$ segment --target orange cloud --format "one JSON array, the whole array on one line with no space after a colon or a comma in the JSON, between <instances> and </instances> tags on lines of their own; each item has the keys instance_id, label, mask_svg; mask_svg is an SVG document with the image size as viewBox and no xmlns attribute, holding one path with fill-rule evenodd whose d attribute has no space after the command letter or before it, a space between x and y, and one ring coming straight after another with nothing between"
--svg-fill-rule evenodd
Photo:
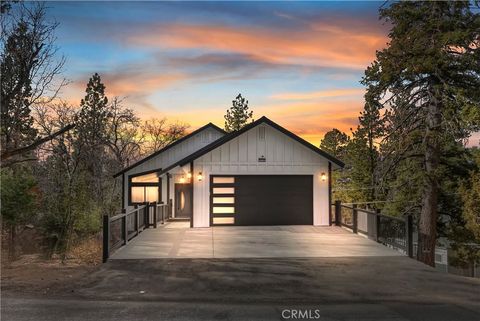
<instances>
[{"instance_id":1,"label":"orange cloud","mask_svg":"<svg viewBox=\"0 0 480 321\"><path fill-rule=\"evenodd\" d=\"M325 133L334 128L338 129L349 134L351 128L355 129L358 123L358 116L363 107L363 100L352 97L342 98L343 99L336 98L293 102L289 101L281 102L275 102L267 105L255 107L255 111L257 116L265 115L313 144L317 146Z\"/></svg>"},{"instance_id":2,"label":"orange cloud","mask_svg":"<svg viewBox=\"0 0 480 321\"><path fill-rule=\"evenodd\" d=\"M149 95L158 90L174 84L188 77L180 73L172 74L155 74L154 72L137 70L133 71L127 71L118 72L110 72L101 74L102 80L106 87L106 93L107 97L111 98L116 96L126 98L124 104L134 108L141 118L162 117L157 107L148 102ZM68 103L75 106L79 106L81 101L84 97L89 75L86 75L83 79L79 79L63 89L62 95Z\"/></svg>"},{"instance_id":3,"label":"orange cloud","mask_svg":"<svg viewBox=\"0 0 480 321\"><path fill-rule=\"evenodd\" d=\"M270 97L277 100L307 100L323 98L343 97L350 96L357 96L361 98L364 93L365 93L365 89L361 88L353 88L351 89L338 89L317 91L313 92L297 93L286 93L276 94Z\"/></svg>"},{"instance_id":4,"label":"orange cloud","mask_svg":"<svg viewBox=\"0 0 480 321\"><path fill-rule=\"evenodd\" d=\"M268 30L250 27L236 27L209 25L195 25L175 24L155 27L127 39L133 45L141 45L165 48L166 47L188 49L204 49L245 54L253 54L270 63L283 64L307 64L320 66L339 67L363 69L374 59L376 50L383 47L387 40L386 36L379 31L372 31L357 35L354 30L349 30L321 25L313 26L305 31Z\"/></svg>"},{"instance_id":5,"label":"orange cloud","mask_svg":"<svg viewBox=\"0 0 480 321\"><path fill-rule=\"evenodd\" d=\"M104 77L107 93L114 96L126 96L150 93L155 90L164 88L186 78L186 76L179 74L150 74L147 72L140 72L136 73L107 73Z\"/></svg>"},{"instance_id":6,"label":"orange cloud","mask_svg":"<svg viewBox=\"0 0 480 321\"><path fill-rule=\"evenodd\" d=\"M268 104L255 106L254 111L254 118L257 119L264 115L315 145L318 146L325 133L331 129L336 128L350 135L350 128L357 128L359 112L362 107L361 101L355 100L344 100L342 101L331 101L300 103L278 104ZM212 122L223 128L224 122L223 115L225 111L223 107L214 107L209 109L202 108L201 113L197 110L185 110L181 112L166 112L165 116L173 121L177 120L181 120L190 124L192 129L198 128L209 122Z\"/></svg>"}]
</instances>

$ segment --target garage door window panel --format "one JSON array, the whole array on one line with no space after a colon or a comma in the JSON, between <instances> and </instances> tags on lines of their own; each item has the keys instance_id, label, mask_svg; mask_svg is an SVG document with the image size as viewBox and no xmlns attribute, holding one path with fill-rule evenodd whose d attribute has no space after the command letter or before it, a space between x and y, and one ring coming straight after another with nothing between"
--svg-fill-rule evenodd
<instances>
[{"instance_id":1,"label":"garage door window panel","mask_svg":"<svg viewBox=\"0 0 480 321\"><path fill-rule=\"evenodd\" d=\"M233 177L213 177L213 184L231 184L235 183L235 178Z\"/></svg>"},{"instance_id":2,"label":"garage door window panel","mask_svg":"<svg viewBox=\"0 0 480 321\"><path fill-rule=\"evenodd\" d=\"M225 225L223 224L233 225L235 222L234 217L214 217L213 220L213 224L218 225Z\"/></svg>"},{"instance_id":3,"label":"garage door window panel","mask_svg":"<svg viewBox=\"0 0 480 321\"><path fill-rule=\"evenodd\" d=\"M235 208L230 206L228 207L218 206L214 206L213 209L213 214L234 214L235 212Z\"/></svg>"},{"instance_id":4,"label":"garage door window panel","mask_svg":"<svg viewBox=\"0 0 480 321\"><path fill-rule=\"evenodd\" d=\"M235 188L233 187L214 187L213 189L213 193L214 195L219 194L234 194L235 192Z\"/></svg>"},{"instance_id":5,"label":"garage door window panel","mask_svg":"<svg viewBox=\"0 0 480 321\"><path fill-rule=\"evenodd\" d=\"M219 204L234 204L235 197L213 197L213 203L214 205Z\"/></svg>"}]
</instances>

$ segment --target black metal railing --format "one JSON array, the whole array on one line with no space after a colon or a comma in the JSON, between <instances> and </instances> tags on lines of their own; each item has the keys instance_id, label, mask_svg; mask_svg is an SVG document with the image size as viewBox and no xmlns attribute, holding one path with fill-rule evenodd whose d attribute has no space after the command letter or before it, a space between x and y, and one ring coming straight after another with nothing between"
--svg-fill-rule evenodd
<instances>
[{"instance_id":1,"label":"black metal railing","mask_svg":"<svg viewBox=\"0 0 480 321\"><path fill-rule=\"evenodd\" d=\"M371 239L390 247L404 252L412 258L414 254L413 245L414 228L412 215L407 215L403 218L391 216L383 214L378 210L374 211L367 209L359 208L356 204L344 205L339 201L335 201L333 210L334 216L331 220L333 224L351 229L355 233L361 233L366 235Z\"/></svg>"},{"instance_id":2,"label":"black metal railing","mask_svg":"<svg viewBox=\"0 0 480 321\"><path fill-rule=\"evenodd\" d=\"M107 261L111 254L137 236L146 228L152 227L156 228L159 223L164 224L171 216L171 204L166 204L153 202L140 205L135 205L134 209L127 213L124 211L120 214L111 217L106 214L103 218L103 262Z\"/></svg>"}]
</instances>

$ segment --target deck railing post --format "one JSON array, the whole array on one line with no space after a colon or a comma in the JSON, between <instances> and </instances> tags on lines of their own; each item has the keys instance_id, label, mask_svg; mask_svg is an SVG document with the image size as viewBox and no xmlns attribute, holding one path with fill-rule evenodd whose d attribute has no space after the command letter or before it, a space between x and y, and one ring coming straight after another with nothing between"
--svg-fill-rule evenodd
<instances>
[{"instance_id":1,"label":"deck railing post","mask_svg":"<svg viewBox=\"0 0 480 321\"><path fill-rule=\"evenodd\" d=\"M144 203L143 214L144 216L145 228L149 228L150 219L149 218L149 212L148 203Z\"/></svg>"},{"instance_id":2,"label":"deck railing post","mask_svg":"<svg viewBox=\"0 0 480 321\"><path fill-rule=\"evenodd\" d=\"M110 251L109 246L110 235L109 216L104 214L103 219L103 263L104 263L108 260Z\"/></svg>"},{"instance_id":3,"label":"deck railing post","mask_svg":"<svg viewBox=\"0 0 480 321\"><path fill-rule=\"evenodd\" d=\"M167 207L165 204L162 204L161 208L162 210L162 225L165 224L165 214Z\"/></svg>"},{"instance_id":4,"label":"deck railing post","mask_svg":"<svg viewBox=\"0 0 480 321\"><path fill-rule=\"evenodd\" d=\"M357 204L353 204L353 233L357 234L358 232L358 215Z\"/></svg>"},{"instance_id":5,"label":"deck railing post","mask_svg":"<svg viewBox=\"0 0 480 321\"><path fill-rule=\"evenodd\" d=\"M406 247L406 251L407 255L411 258L413 258L413 219L412 215L407 215L405 218L405 229Z\"/></svg>"},{"instance_id":6,"label":"deck railing post","mask_svg":"<svg viewBox=\"0 0 480 321\"><path fill-rule=\"evenodd\" d=\"M135 205L134 207L135 211L135 215L136 229L136 233L138 236L140 227L139 224L139 220L138 209L138 205Z\"/></svg>"},{"instance_id":7,"label":"deck railing post","mask_svg":"<svg viewBox=\"0 0 480 321\"><path fill-rule=\"evenodd\" d=\"M126 211L124 210L122 210L122 214L124 214L124 216L122 218L123 235L124 239L124 244L125 246L128 242L128 233L127 218Z\"/></svg>"},{"instance_id":8,"label":"deck railing post","mask_svg":"<svg viewBox=\"0 0 480 321\"><path fill-rule=\"evenodd\" d=\"M380 209L376 209L375 212L376 212L375 219L375 239L378 243L379 242L381 226L379 225L381 224L380 217L381 210Z\"/></svg>"},{"instance_id":9,"label":"deck railing post","mask_svg":"<svg viewBox=\"0 0 480 321\"><path fill-rule=\"evenodd\" d=\"M153 211L154 228L157 228L157 203L155 202L153 202L153 209L154 213Z\"/></svg>"},{"instance_id":10,"label":"deck railing post","mask_svg":"<svg viewBox=\"0 0 480 321\"><path fill-rule=\"evenodd\" d=\"M341 201L337 200L336 202L335 200L335 225L337 226L341 226Z\"/></svg>"}]
</instances>

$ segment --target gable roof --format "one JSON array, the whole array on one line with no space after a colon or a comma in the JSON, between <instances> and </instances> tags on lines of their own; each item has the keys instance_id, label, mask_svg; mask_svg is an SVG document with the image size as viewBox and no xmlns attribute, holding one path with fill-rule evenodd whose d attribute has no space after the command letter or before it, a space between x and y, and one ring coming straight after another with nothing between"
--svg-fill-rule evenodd
<instances>
[{"instance_id":1,"label":"gable roof","mask_svg":"<svg viewBox=\"0 0 480 321\"><path fill-rule=\"evenodd\" d=\"M259 119L245 126L239 130L228 134L209 144L188 156L169 166L161 171L159 175L163 174L178 166L182 166L200 157L218 147L239 136L245 132L263 123L267 124L303 145L318 154L326 158L326 159L342 168L346 165L343 162L331 155L310 143L264 116Z\"/></svg>"},{"instance_id":2,"label":"gable roof","mask_svg":"<svg viewBox=\"0 0 480 321\"><path fill-rule=\"evenodd\" d=\"M192 137L202 131L208 128L212 128L222 133L223 134L227 134L224 130L214 124L211 122L180 138L161 149L151 154L129 166L125 168L113 175L113 177L117 177L122 174L145 162L158 155L177 145L186 140Z\"/></svg>"}]
</instances>

